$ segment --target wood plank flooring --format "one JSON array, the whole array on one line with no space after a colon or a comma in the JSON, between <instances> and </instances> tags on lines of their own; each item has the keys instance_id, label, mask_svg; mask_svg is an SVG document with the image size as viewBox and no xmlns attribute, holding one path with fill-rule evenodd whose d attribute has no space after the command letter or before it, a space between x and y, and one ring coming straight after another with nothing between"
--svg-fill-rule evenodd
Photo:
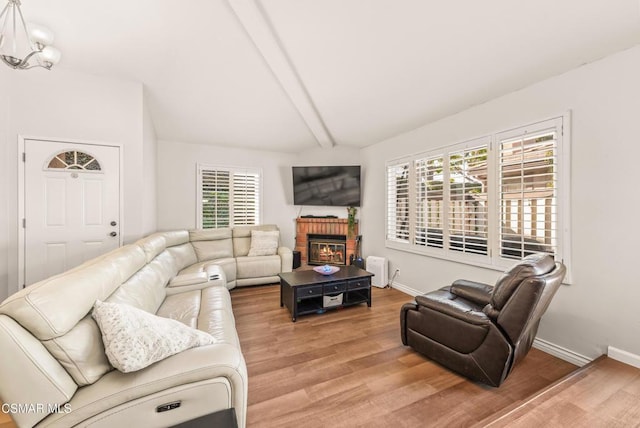
<instances>
[{"instance_id":1,"label":"wood plank flooring","mask_svg":"<svg viewBox=\"0 0 640 428\"><path fill-rule=\"evenodd\" d=\"M290 312L279 305L279 285L235 289L231 293L236 323L249 374L248 411L248 427L338 427L342 426L405 427L471 426L519 403L576 369L573 365L535 349L517 366L508 379L499 389L472 383L423 357L401 343L399 323L400 306L413 298L394 289L373 289L373 306L369 309L365 304L316 315L301 316L296 323L291 322Z\"/></svg>"},{"instance_id":2,"label":"wood plank flooring","mask_svg":"<svg viewBox=\"0 0 640 428\"><path fill-rule=\"evenodd\" d=\"M640 369L619 362L603 356L550 388L535 395L521 405L483 425L493 428L518 426L523 427L640 427Z\"/></svg>"}]
</instances>

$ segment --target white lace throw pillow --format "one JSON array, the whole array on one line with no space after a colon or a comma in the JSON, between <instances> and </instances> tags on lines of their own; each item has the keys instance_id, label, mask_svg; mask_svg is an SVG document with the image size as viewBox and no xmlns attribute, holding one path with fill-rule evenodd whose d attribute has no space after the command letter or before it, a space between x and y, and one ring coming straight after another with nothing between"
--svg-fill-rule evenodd
<instances>
[{"instance_id":1,"label":"white lace throw pillow","mask_svg":"<svg viewBox=\"0 0 640 428\"><path fill-rule=\"evenodd\" d=\"M269 231L251 230L251 244L248 256L264 256L275 255L277 251L279 238L279 231Z\"/></svg>"},{"instance_id":2,"label":"white lace throw pillow","mask_svg":"<svg viewBox=\"0 0 640 428\"><path fill-rule=\"evenodd\" d=\"M211 335L187 326L178 321L157 316L129 305L123 304L96 301L91 315L96 321L101 331L106 354L112 366L124 373L136 371L184 350L194 347L216 343Z\"/></svg>"}]
</instances>

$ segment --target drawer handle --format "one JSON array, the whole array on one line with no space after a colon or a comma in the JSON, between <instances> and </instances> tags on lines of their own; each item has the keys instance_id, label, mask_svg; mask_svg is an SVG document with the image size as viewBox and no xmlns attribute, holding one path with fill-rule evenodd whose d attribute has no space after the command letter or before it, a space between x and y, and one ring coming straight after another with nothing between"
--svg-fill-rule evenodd
<instances>
[{"instance_id":1,"label":"drawer handle","mask_svg":"<svg viewBox=\"0 0 640 428\"><path fill-rule=\"evenodd\" d=\"M309 294L313 294L313 290L309 290L308 292Z\"/></svg>"},{"instance_id":2,"label":"drawer handle","mask_svg":"<svg viewBox=\"0 0 640 428\"><path fill-rule=\"evenodd\" d=\"M338 288L338 286L334 286L334 290L337 290Z\"/></svg>"}]
</instances>

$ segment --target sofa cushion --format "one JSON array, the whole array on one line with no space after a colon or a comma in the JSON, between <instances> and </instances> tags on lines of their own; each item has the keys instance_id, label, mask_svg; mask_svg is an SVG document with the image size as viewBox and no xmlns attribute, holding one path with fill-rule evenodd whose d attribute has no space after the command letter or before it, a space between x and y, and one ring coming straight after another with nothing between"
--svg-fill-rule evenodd
<instances>
[{"instance_id":1,"label":"sofa cushion","mask_svg":"<svg viewBox=\"0 0 640 428\"><path fill-rule=\"evenodd\" d=\"M160 233L155 233L137 241L135 244L140 246L143 250L145 252L147 263L151 261L166 248L166 241L164 236Z\"/></svg>"},{"instance_id":2,"label":"sofa cushion","mask_svg":"<svg viewBox=\"0 0 640 428\"><path fill-rule=\"evenodd\" d=\"M233 253L235 257L247 256L251 246L251 233L253 230L268 231L275 231L279 230L277 226L272 224L266 225L238 226L233 228L232 235L233 233Z\"/></svg>"},{"instance_id":3,"label":"sofa cushion","mask_svg":"<svg viewBox=\"0 0 640 428\"><path fill-rule=\"evenodd\" d=\"M269 231L251 230L251 245L248 254L249 257L262 256L271 256L276 254L278 248L279 236L279 231Z\"/></svg>"},{"instance_id":4,"label":"sofa cushion","mask_svg":"<svg viewBox=\"0 0 640 428\"><path fill-rule=\"evenodd\" d=\"M90 312L94 302L99 299L105 299L117 289L121 283L121 267L110 258L104 258L92 265L52 277L30 286L12 295L0 305L0 313L11 317L40 340L48 340L65 334ZM135 253L140 249L131 251L126 247L124 254ZM120 260L121 253L115 258Z\"/></svg>"},{"instance_id":5,"label":"sofa cushion","mask_svg":"<svg viewBox=\"0 0 640 428\"><path fill-rule=\"evenodd\" d=\"M165 286L173 275L169 274L158 260L155 260L151 263L146 265L127 281L123 284L110 296L105 300L112 303L125 303L150 313L155 313L166 296L166 290Z\"/></svg>"},{"instance_id":6,"label":"sofa cushion","mask_svg":"<svg viewBox=\"0 0 640 428\"><path fill-rule=\"evenodd\" d=\"M239 257L236 259L237 267L237 278L240 279L251 278L268 277L277 275L281 270L281 261L280 256L276 255L271 256L245 257Z\"/></svg>"},{"instance_id":7,"label":"sofa cushion","mask_svg":"<svg viewBox=\"0 0 640 428\"><path fill-rule=\"evenodd\" d=\"M49 352L58 360L73 379L77 385L82 386L88 385L97 381L105 374L113 369L107 358L98 326L89 313L80 322L65 335L42 342Z\"/></svg>"},{"instance_id":8,"label":"sofa cushion","mask_svg":"<svg viewBox=\"0 0 640 428\"><path fill-rule=\"evenodd\" d=\"M224 258L229 258L233 257L233 253L232 232L230 228L213 229L195 230L190 231L190 239L196 253L199 262Z\"/></svg>"},{"instance_id":9,"label":"sofa cushion","mask_svg":"<svg viewBox=\"0 0 640 428\"><path fill-rule=\"evenodd\" d=\"M186 325L208 333L216 339L216 343L227 343L239 347L239 342L235 326L235 322L233 314L230 295L227 289L223 287L209 287L207 288L168 296L159 309L157 315L163 317L176 320Z\"/></svg>"},{"instance_id":10,"label":"sofa cushion","mask_svg":"<svg viewBox=\"0 0 640 428\"><path fill-rule=\"evenodd\" d=\"M179 245L167 248L167 252L173 256L174 260L174 264L177 272L189 266L198 262L198 259L193 246L190 242L185 244Z\"/></svg>"},{"instance_id":11,"label":"sofa cushion","mask_svg":"<svg viewBox=\"0 0 640 428\"><path fill-rule=\"evenodd\" d=\"M189 232L186 230L177 230L173 231L160 232L165 239L167 248L175 246L184 244L189 242Z\"/></svg>"},{"instance_id":12,"label":"sofa cushion","mask_svg":"<svg viewBox=\"0 0 640 428\"><path fill-rule=\"evenodd\" d=\"M198 346L213 344L215 340L211 335L189 327L175 320L159 317L128 305L96 301L92 315L100 327L107 357L115 368L124 373L136 371L184 350Z\"/></svg>"}]
</instances>

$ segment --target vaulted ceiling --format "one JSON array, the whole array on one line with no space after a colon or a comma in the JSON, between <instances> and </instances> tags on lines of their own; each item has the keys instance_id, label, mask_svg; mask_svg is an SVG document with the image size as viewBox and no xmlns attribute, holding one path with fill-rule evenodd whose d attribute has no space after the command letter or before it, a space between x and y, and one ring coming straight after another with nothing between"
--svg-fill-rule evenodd
<instances>
[{"instance_id":1,"label":"vaulted ceiling","mask_svg":"<svg viewBox=\"0 0 640 428\"><path fill-rule=\"evenodd\" d=\"M638 0L541 0L524 2L509 0L471 0L445 1L423 0L114 0L100 2L83 0L23 0L23 11L28 20L46 25L56 33L56 45L64 54L58 67L143 82L158 138L164 140L297 152L316 147L352 146L361 148L640 43L640 5Z\"/></svg>"}]
</instances>

